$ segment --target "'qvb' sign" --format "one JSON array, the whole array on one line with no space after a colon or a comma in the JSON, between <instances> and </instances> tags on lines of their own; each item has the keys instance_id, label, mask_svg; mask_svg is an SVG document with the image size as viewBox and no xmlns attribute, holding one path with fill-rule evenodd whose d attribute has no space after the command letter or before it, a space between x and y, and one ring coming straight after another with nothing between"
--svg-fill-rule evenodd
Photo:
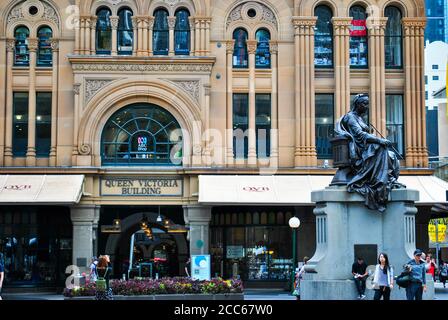
<instances>
[{"instance_id":1,"label":"'qvb' sign","mask_svg":"<svg viewBox=\"0 0 448 320\"><path fill-rule=\"evenodd\" d=\"M183 182L182 178L176 177L147 177L143 178L121 177L109 177L101 179L101 189L100 191L102 196L177 196L182 196L183 190Z\"/></svg>"}]
</instances>

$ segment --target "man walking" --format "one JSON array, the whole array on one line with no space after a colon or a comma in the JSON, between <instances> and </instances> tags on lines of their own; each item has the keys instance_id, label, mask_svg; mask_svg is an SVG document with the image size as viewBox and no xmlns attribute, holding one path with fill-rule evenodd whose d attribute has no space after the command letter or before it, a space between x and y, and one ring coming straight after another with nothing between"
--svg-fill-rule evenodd
<instances>
[{"instance_id":1,"label":"man walking","mask_svg":"<svg viewBox=\"0 0 448 320\"><path fill-rule=\"evenodd\" d=\"M414 251L414 259L408 262L406 266L410 271L410 276L411 282L407 288L406 287L406 292L407 300L422 300L422 296L424 291L426 292L426 274L425 263L421 261L422 252L419 248Z\"/></svg>"},{"instance_id":2,"label":"man walking","mask_svg":"<svg viewBox=\"0 0 448 320\"><path fill-rule=\"evenodd\" d=\"M367 296L365 296L366 285L366 281L368 274L367 270L367 266L363 258L359 257L358 257L356 262L352 265L352 273L354 277L355 282L358 293L358 299L363 299Z\"/></svg>"}]
</instances>

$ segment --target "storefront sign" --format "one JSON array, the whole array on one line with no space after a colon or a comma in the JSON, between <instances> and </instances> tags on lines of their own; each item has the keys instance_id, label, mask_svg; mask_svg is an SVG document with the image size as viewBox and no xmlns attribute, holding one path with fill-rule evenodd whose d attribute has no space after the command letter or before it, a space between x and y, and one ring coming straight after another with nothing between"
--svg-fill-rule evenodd
<instances>
[{"instance_id":1,"label":"storefront sign","mask_svg":"<svg viewBox=\"0 0 448 320\"><path fill-rule=\"evenodd\" d=\"M352 25L350 29L350 36L354 37L355 36L360 36L358 37L367 36L367 33L366 20L352 20Z\"/></svg>"},{"instance_id":2,"label":"storefront sign","mask_svg":"<svg viewBox=\"0 0 448 320\"><path fill-rule=\"evenodd\" d=\"M197 280L210 280L211 276L210 259L210 255L192 255L191 258L191 275L192 279Z\"/></svg>"},{"instance_id":3,"label":"storefront sign","mask_svg":"<svg viewBox=\"0 0 448 320\"><path fill-rule=\"evenodd\" d=\"M243 258L244 256L244 251L243 246L227 246L226 249L226 257L229 259L234 259Z\"/></svg>"},{"instance_id":4,"label":"storefront sign","mask_svg":"<svg viewBox=\"0 0 448 320\"><path fill-rule=\"evenodd\" d=\"M120 226L110 225L105 225L101 226L101 232L104 233L121 233L121 228Z\"/></svg>"},{"instance_id":5,"label":"storefront sign","mask_svg":"<svg viewBox=\"0 0 448 320\"><path fill-rule=\"evenodd\" d=\"M102 196L182 196L183 192L183 180L179 177L159 177L131 178L121 177L117 178L102 178L101 181L100 191Z\"/></svg>"}]
</instances>

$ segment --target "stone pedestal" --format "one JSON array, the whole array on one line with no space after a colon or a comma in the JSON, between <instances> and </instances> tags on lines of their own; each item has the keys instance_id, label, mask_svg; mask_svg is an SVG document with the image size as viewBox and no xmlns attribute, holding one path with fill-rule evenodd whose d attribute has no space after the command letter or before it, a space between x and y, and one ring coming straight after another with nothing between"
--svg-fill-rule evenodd
<instances>
[{"instance_id":1,"label":"stone pedestal","mask_svg":"<svg viewBox=\"0 0 448 320\"><path fill-rule=\"evenodd\" d=\"M347 300L356 299L357 294L351 271L352 265L355 260L355 245L377 245L376 256L383 252L387 253L397 276L402 270L402 266L413 258L413 252L415 248L415 217L417 210L414 203L419 199L418 191L405 189L392 190L386 212L382 213L368 209L364 204L364 198L357 194L351 194L346 191L346 187L328 187L323 190L312 192L312 201L316 203L314 211L316 218L316 239L317 246L315 254L308 263L306 267L307 274L301 284L301 299L306 300ZM396 287L392 294L392 298L399 299L405 299L405 290ZM434 291L428 290L424 297L429 298L433 297ZM373 297L373 290L367 289L366 294ZM428 289L432 288L429 283Z\"/></svg>"}]
</instances>

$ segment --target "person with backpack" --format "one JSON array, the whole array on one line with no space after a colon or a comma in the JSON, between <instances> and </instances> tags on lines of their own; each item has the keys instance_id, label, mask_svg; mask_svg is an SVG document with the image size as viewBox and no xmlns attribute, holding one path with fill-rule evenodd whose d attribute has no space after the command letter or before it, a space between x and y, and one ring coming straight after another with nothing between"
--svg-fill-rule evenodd
<instances>
[{"instance_id":1,"label":"person with backpack","mask_svg":"<svg viewBox=\"0 0 448 320\"><path fill-rule=\"evenodd\" d=\"M439 279L442 284L445 289L446 282L448 278L448 264L445 262L443 262L440 268L439 275Z\"/></svg>"},{"instance_id":2,"label":"person with backpack","mask_svg":"<svg viewBox=\"0 0 448 320\"><path fill-rule=\"evenodd\" d=\"M4 254L0 253L0 300L2 300L1 294L2 296L2 290L4 278L4 264L3 255Z\"/></svg>"},{"instance_id":3,"label":"person with backpack","mask_svg":"<svg viewBox=\"0 0 448 320\"><path fill-rule=\"evenodd\" d=\"M112 273L112 269L110 266L110 258L107 254L103 256L100 256L96 270L97 270L97 279L95 282L96 286L96 290L95 299L98 300L113 300L113 293L110 287L109 283L110 277Z\"/></svg>"},{"instance_id":4,"label":"person with backpack","mask_svg":"<svg viewBox=\"0 0 448 320\"><path fill-rule=\"evenodd\" d=\"M423 292L426 292L426 271L425 262L421 261L422 252L419 248L414 251L414 259L410 260L406 265L406 269L409 271L409 283L406 289L406 294L407 300L422 300Z\"/></svg>"},{"instance_id":5,"label":"person with backpack","mask_svg":"<svg viewBox=\"0 0 448 320\"><path fill-rule=\"evenodd\" d=\"M375 292L374 296L374 300L381 300L381 297L383 297L383 300L390 300L391 289L392 290L394 286L394 279L393 268L390 266L388 257L386 253L381 253L378 259L378 263L376 266L374 274L373 283Z\"/></svg>"}]
</instances>

